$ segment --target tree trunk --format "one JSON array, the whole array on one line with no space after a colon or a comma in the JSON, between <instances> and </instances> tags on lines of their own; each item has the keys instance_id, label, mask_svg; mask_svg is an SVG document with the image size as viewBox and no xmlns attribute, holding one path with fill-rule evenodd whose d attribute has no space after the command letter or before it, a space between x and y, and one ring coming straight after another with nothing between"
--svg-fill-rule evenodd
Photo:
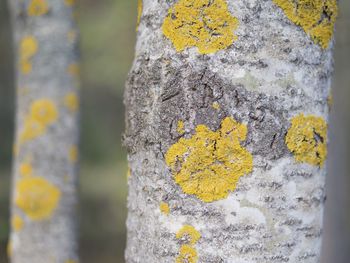
<instances>
[{"instance_id":1,"label":"tree trunk","mask_svg":"<svg viewBox=\"0 0 350 263\"><path fill-rule=\"evenodd\" d=\"M323 208L325 199L325 161L327 153L327 127L332 66L332 34L337 11L336 1L308 1L298 4L291 0L256 1L236 0L199 0L157 1L144 0L138 32L136 56L127 84L125 95L127 126L124 141L127 148L130 168L128 205L129 211L127 223L128 233L126 262L233 262L237 263L266 262L319 262L321 246Z\"/></svg>"},{"instance_id":2,"label":"tree trunk","mask_svg":"<svg viewBox=\"0 0 350 263\"><path fill-rule=\"evenodd\" d=\"M12 262L17 263L33 262L38 263L56 262L72 263L78 260L77 250L76 221L77 198L76 193L78 152L77 148L78 142L78 71L77 32L73 17L74 13L74 0L32 0L28 1L12 0L8 2L11 8L17 64L16 72L17 90L16 137L14 149L14 165L11 213L12 228L8 250Z\"/></svg>"}]
</instances>

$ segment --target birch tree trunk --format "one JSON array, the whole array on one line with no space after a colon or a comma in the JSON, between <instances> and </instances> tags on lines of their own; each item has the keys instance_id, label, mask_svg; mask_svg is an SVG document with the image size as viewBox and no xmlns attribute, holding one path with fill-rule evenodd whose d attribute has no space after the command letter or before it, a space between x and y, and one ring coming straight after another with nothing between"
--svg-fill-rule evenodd
<instances>
[{"instance_id":1,"label":"birch tree trunk","mask_svg":"<svg viewBox=\"0 0 350 263\"><path fill-rule=\"evenodd\" d=\"M127 125L124 141L127 148L130 168L127 224L128 234L126 262L228 262L242 263L263 262L319 262L322 232L322 216L325 199L325 161L327 153L327 128L332 67L332 35L337 12L336 0L297 1L291 0L180 0L158 1L144 0L141 6L136 55L126 87L125 98Z\"/></svg>"},{"instance_id":2,"label":"birch tree trunk","mask_svg":"<svg viewBox=\"0 0 350 263\"><path fill-rule=\"evenodd\" d=\"M77 252L76 221L77 198L76 193L78 149L78 71L77 32L73 17L74 13L74 0L12 0L8 2L11 8L17 64L17 102L16 125L16 140L14 148L14 165L11 214L12 228L8 250L12 263L46 263L50 262L65 263L77 262L78 258Z\"/></svg>"}]
</instances>

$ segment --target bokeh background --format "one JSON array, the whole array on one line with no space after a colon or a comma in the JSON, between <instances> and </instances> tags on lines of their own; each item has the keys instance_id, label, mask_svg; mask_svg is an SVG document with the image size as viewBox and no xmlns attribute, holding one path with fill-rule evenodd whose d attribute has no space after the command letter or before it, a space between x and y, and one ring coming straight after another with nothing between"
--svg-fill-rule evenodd
<instances>
[{"instance_id":1,"label":"bokeh background","mask_svg":"<svg viewBox=\"0 0 350 263\"><path fill-rule=\"evenodd\" d=\"M137 0L79 0L78 5L78 13L77 18L81 33L82 99L80 195L80 249L81 261L85 263L122 263L126 237L125 223L126 215L126 196L127 192L126 175L127 166L125 153L121 146L121 137L124 127L124 111L122 98L125 80L133 59L135 36ZM350 263L350 255L350 129L350 0L340 0L340 16L337 23L335 57L335 74L333 84L334 107L331 115L329 173L327 180L327 195L322 263ZM0 0L0 263L6 263L6 246L9 230L9 197L13 132L14 104L15 89L14 85L13 56L10 27L6 0Z\"/></svg>"}]
</instances>

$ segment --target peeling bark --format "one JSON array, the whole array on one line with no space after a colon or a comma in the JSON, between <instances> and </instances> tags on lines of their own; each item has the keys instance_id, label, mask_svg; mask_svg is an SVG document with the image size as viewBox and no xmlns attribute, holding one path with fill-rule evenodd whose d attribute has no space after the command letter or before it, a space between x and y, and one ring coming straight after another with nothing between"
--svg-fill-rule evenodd
<instances>
[{"instance_id":1,"label":"peeling bark","mask_svg":"<svg viewBox=\"0 0 350 263\"><path fill-rule=\"evenodd\" d=\"M64 0L34 0L26 1L17 0L9 2L12 18L16 56L16 79L17 85L16 136L14 148L13 182L11 208L11 223L12 227L8 251L12 263L34 262L39 263L55 262L70 263L78 261L76 228L77 224L77 197L76 193L78 153L77 147L78 141L79 76L77 41L77 31L74 20L74 1Z\"/></svg>"}]
</instances>

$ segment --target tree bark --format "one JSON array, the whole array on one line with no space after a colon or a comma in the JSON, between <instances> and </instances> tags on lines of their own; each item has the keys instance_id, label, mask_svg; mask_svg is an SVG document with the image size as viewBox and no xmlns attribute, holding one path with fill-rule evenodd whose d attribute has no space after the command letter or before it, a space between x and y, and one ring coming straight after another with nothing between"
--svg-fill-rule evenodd
<instances>
[{"instance_id":1,"label":"tree bark","mask_svg":"<svg viewBox=\"0 0 350 263\"><path fill-rule=\"evenodd\" d=\"M11 221L12 227L8 251L11 261L15 263L34 262L38 263L57 262L71 263L78 261L76 229L77 225L77 197L76 193L78 153L78 111L79 105L78 96L79 76L77 41L77 31L74 19L74 0L33 0L27 1L13 0L9 1L12 18L17 65L16 70L17 93L16 132L14 151L13 183L11 209Z\"/></svg>"},{"instance_id":2,"label":"tree bark","mask_svg":"<svg viewBox=\"0 0 350 263\"><path fill-rule=\"evenodd\" d=\"M135 59L127 82L125 94L126 116L126 132L124 137L130 168L128 205L126 262L233 262L237 263L266 262L320 262L323 210L325 199L325 179L327 147L327 128L332 67L332 34L337 11L336 1L310 1L299 5L294 1L199 0L157 1L144 0L138 31Z\"/></svg>"}]
</instances>

